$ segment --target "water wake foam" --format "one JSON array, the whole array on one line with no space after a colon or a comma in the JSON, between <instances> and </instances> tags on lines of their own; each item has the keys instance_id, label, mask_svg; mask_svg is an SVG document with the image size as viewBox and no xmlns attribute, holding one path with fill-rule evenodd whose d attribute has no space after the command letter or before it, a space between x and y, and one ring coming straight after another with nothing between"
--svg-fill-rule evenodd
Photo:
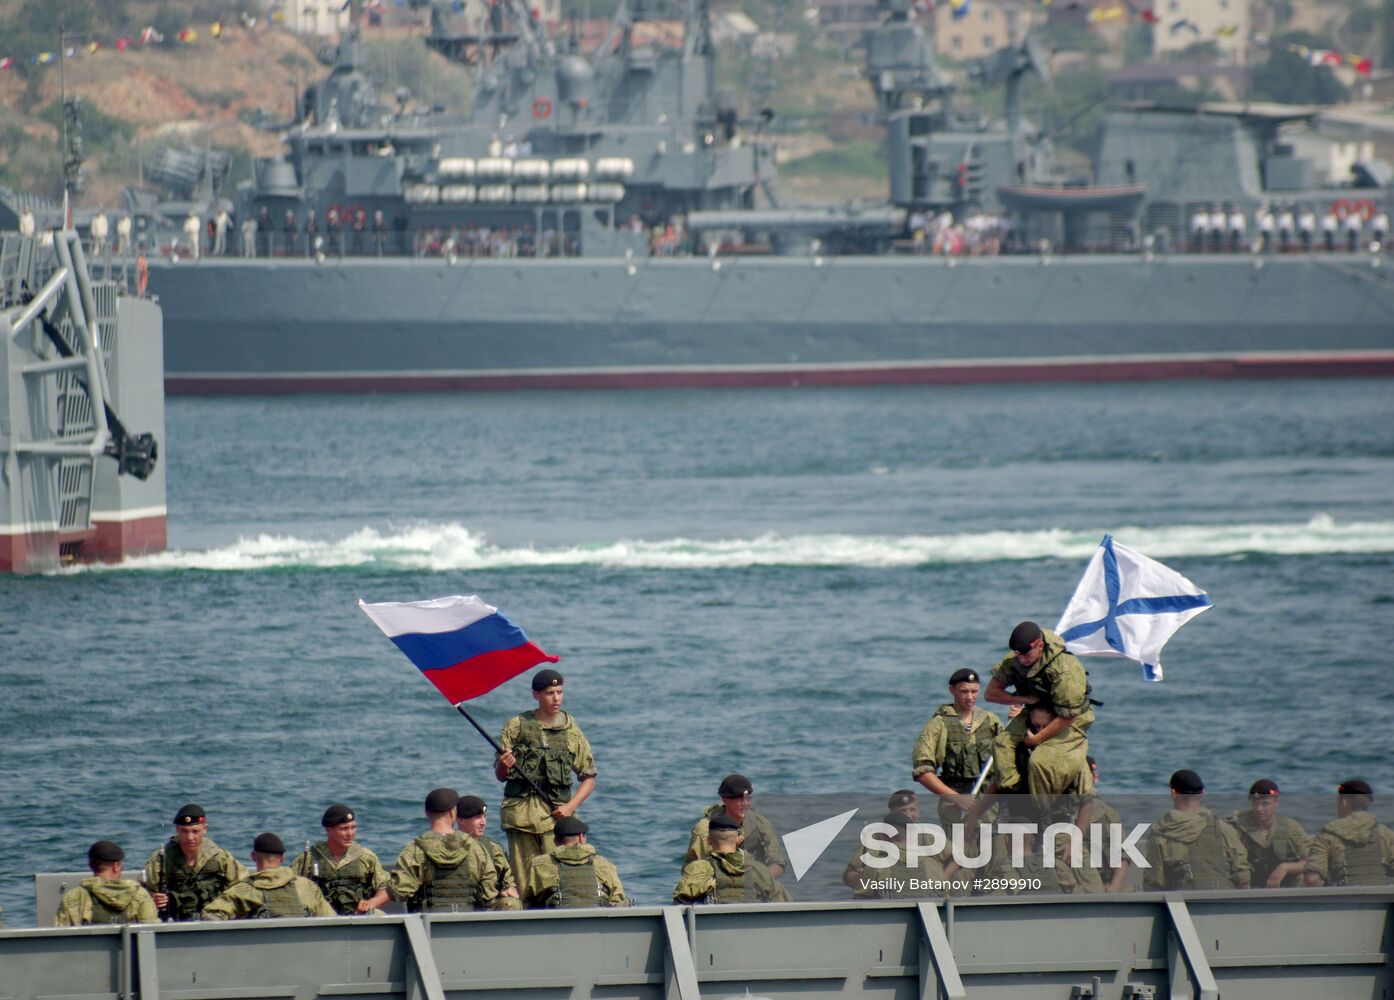
<instances>
[{"instance_id":1,"label":"water wake foam","mask_svg":"<svg viewBox=\"0 0 1394 1000\"><path fill-rule=\"evenodd\" d=\"M472 571L581 566L653 570L735 569L756 566L811 567L899 567L1045 559L1086 560L1098 543L1103 531L1046 530L886 536L767 534L748 539L708 540L677 538L656 541L632 540L548 548L494 546L459 523L417 525L383 532L365 527L343 538L328 541L266 535L241 539L231 546L201 551L173 551L129 561L118 568L124 571L323 569L361 568L378 571ZM1394 553L1394 521L1338 523L1321 514L1305 524L1247 524L1117 528L1112 532L1122 541L1155 558L1239 556L1252 553L1288 556Z\"/></svg>"}]
</instances>

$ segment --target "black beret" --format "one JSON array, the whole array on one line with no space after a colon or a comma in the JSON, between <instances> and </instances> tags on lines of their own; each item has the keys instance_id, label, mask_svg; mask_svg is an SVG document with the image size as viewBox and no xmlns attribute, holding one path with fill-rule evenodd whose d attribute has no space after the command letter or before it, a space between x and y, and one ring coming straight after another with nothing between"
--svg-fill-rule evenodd
<instances>
[{"instance_id":1,"label":"black beret","mask_svg":"<svg viewBox=\"0 0 1394 1000\"><path fill-rule=\"evenodd\" d=\"M720 784L717 795L722 798L739 798L745 795L753 793L753 785L747 777L736 772L725 777Z\"/></svg>"},{"instance_id":2,"label":"black beret","mask_svg":"<svg viewBox=\"0 0 1394 1000\"><path fill-rule=\"evenodd\" d=\"M451 788L441 787L433 790L427 795L424 805L426 811L432 813L445 813L456 806L460 797L457 791Z\"/></svg>"},{"instance_id":3,"label":"black beret","mask_svg":"<svg viewBox=\"0 0 1394 1000\"><path fill-rule=\"evenodd\" d=\"M893 809L916 802L917 800L917 794L913 790L903 789L892 793L888 800L888 808Z\"/></svg>"},{"instance_id":4,"label":"black beret","mask_svg":"<svg viewBox=\"0 0 1394 1000\"><path fill-rule=\"evenodd\" d=\"M202 807L196 804L188 803L181 807L176 814L173 821L177 825L195 825L205 822L206 815Z\"/></svg>"},{"instance_id":5,"label":"black beret","mask_svg":"<svg viewBox=\"0 0 1394 1000\"><path fill-rule=\"evenodd\" d=\"M531 682L532 690L536 692L545 690L553 686L564 685L564 679L558 671L550 668L545 668L534 675Z\"/></svg>"},{"instance_id":6,"label":"black beret","mask_svg":"<svg viewBox=\"0 0 1394 1000\"><path fill-rule=\"evenodd\" d=\"M117 844L108 840L100 840L89 846L88 857L89 864L96 863L109 863L123 861L125 857L125 851Z\"/></svg>"},{"instance_id":7,"label":"black beret","mask_svg":"<svg viewBox=\"0 0 1394 1000\"><path fill-rule=\"evenodd\" d=\"M1008 644L1010 649L1018 653L1026 653L1035 641L1043 637L1043 633L1039 625L1034 622L1026 621L1018 624L1011 633Z\"/></svg>"},{"instance_id":8,"label":"black beret","mask_svg":"<svg viewBox=\"0 0 1394 1000\"><path fill-rule=\"evenodd\" d=\"M717 831L740 831L742 823L731 817L723 811L718 812L717 814L709 819L709 830L714 832Z\"/></svg>"},{"instance_id":9,"label":"black beret","mask_svg":"<svg viewBox=\"0 0 1394 1000\"><path fill-rule=\"evenodd\" d=\"M1362 795L1371 796L1374 794L1372 788L1369 783L1361 779L1356 778L1343 781L1338 787L1338 793L1342 795Z\"/></svg>"},{"instance_id":10,"label":"black beret","mask_svg":"<svg viewBox=\"0 0 1394 1000\"><path fill-rule=\"evenodd\" d=\"M554 826L554 835L559 838L578 836L587 833L589 828L587 824L575 816L565 816L556 820Z\"/></svg>"},{"instance_id":11,"label":"black beret","mask_svg":"<svg viewBox=\"0 0 1394 1000\"><path fill-rule=\"evenodd\" d=\"M471 818L484 814L488 807L482 798L471 794L460 797L456 806L458 818Z\"/></svg>"},{"instance_id":12,"label":"black beret","mask_svg":"<svg viewBox=\"0 0 1394 1000\"><path fill-rule=\"evenodd\" d=\"M1171 790L1183 794L1198 794L1204 791L1203 781L1195 771L1186 769L1175 771L1171 777L1169 783Z\"/></svg>"},{"instance_id":13,"label":"black beret","mask_svg":"<svg viewBox=\"0 0 1394 1000\"><path fill-rule=\"evenodd\" d=\"M276 834L269 832L263 832L256 837L253 843L253 851L260 854L269 855L284 855L286 851L284 844Z\"/></svg>"},{"instance_id":14,"label":"black beret","mask_svg":"<svg viewBox=\"0 0 1394 1000\"><path fill-rule=\"evenodd\" d=\"M356 820L355 813L346 804L336 803L328 807L323 814L321 822L322 827L333 827Z\"/></svg>"},{"instance_id":15,"label":"black beret","mask_svg":"<svg viewBox=\"0 0 1394 1000\"><path fill-rule=\"evenodd\" d=\"M964 682L975 683L980 683L980 678L978 673L970 668L961 668L952 675L949 680L949 686L952 687Z\"/></svg>"},{"instance_id":16,"label":"black beret","mask_svg":"<svg viewBox=\"0 0 1394 1000\"><path fill-rule=\"evenodd\" d=\"M1248 793L1251 796L1277 796L1279 793L1279 787L1276 782L1271 779L1264 778L1256 781L1251 786Z\"/></svg>"}]
</instances>

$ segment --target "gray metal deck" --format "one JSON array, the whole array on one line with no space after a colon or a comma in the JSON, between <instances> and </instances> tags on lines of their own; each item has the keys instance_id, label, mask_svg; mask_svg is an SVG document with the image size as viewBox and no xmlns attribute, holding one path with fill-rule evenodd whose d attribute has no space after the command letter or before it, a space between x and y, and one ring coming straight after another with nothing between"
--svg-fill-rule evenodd
<instances>
[{"instance_id":1,"label":"gray metal deck","mask_svg":"<svg viewBox=\"0 0 1394 1000\"><path fill-rule=\"evenodd\" d=\"M674 1000L750 995L755 997L1002 998L1303 998L1381 1000L1394 996L1394 888L1133 895L1113 897L702 907L652 907L621 910L316 919L0 932L0 1000L247 1000L386 997L419 1000L489 996L524 998L660 998Z\"/></svg>"}]
</instances>

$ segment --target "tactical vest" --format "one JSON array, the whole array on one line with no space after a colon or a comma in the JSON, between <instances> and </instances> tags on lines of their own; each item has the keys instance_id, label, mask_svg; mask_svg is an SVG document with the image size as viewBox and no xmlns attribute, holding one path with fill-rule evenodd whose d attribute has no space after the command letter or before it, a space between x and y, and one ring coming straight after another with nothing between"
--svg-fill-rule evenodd
<instances>
[{"instance_id":1,"label":"tactical vest","mask_svg":"<svg viewBox=\"0 0 1394 1000\"><path fill-rule=\"evenodd\" d=\"M124 924L129 922L126 917L124 909L114 909L101 900L94 894L89 891L88 895L92 906L92 911L88 923L94 925Z\"/></svg>"},{"instance_id":2,"label":"tactical vest","mask_svg":"<svg viewBox=\"0 0 1394 1000\"><path fill-rule=\"evenodd\" d=\"M727 904L755 901L755 895L747 890L747 880L752 876L748 868L742 875L733 875L727 872L714 856L708 859L713 869L716 884L707 894L705 901L710 903Z\"/></svg>"},{"instance_id":3,"label":"tactical vest","mask_svg":"<svg viewBox=\"0 0 1394 1000\"><path fill-rule=\"evenodd\" d=\"M311 915L311 911L305 904L296 890L295 882L291 881L280 887L259 889L262 898L261 903L252 916L259 918L282 918L303 917Z\"/></svg>"},{"instance_id":4,"label":"tactical vest","mask_svg":"<svg viewBox=\"0 0 1394 1000\"><path fill-rule=\"evenodd\" d=\"M469 872L466 859L457 865L448 867L438 865L428 856L425 861L425 867L421 888L408 902L408 912L469 912L475 910L477 895L477 881Z\"/></svg>"},{"instance_id":5,"label":"tactical vest","mask_svg":"<svg viewBox=\"0 0 1394 1000\"><path fill-rule=\"evenodd\" d=\"M1163 838L1160 845L1166 889L1231 889L1235 886L1230 875L1218 818L1212 814L1207 828L1190 845Z\"/></svg>"},{"instance_id":6,"label":"tactical vest","mask_svg":"<svg viewBox=\"0 0 1394 1000\"><path fill-rule=\"evenodd\" d=\"M936 875L921 868L912 867L904 863L903 858L904 847L902 845L902 860L890 867L877 872L876 877L893 885L892 880L900 880L905 887L898 891L891 888L878 889L875 894L876 898L887 899L926 898L941 895L934 890L922 887L911 888L911 879L923 882L933 880L943 880L942 870Z\"/></svg>"},{"instance_id":7,"label":"tactical vest","mask_svg":"<svg viewBox=\"0 0 1394 1000\"><path fill-rule=\"evenodd\" d=\"M1029 677L1018 666L1012 665L1011 679L1008 684L1018 696L1035 696L1041 705L1055 710L1055 701L1051 685L1047 681L1044 669ZM1085 690L1085 707L1102 705L1092 698L1092 684L1088 681L1089 671L1085 670L1086 683Z\"/></svg>"},{"instance_id":8,"label":"tactical vest","mask_svg":"<svg viewBox=\"0 0 1394 1000\"><path fill-rule=\"evenodd\" d=\"M198 919L204 907L219 895L228 884L215 853L197 867L185 864L182 853L176 844L171 843L166 846L163 859L163 869L165 884L163 890L170 898L169 911L172 918L177 921Z\"/></svg>"},{"instance_id":9,"label":"tactical vest","mask_svg":"<svg viewBox=\"0 0 1394 1000\"><path fill-rule=\"evenodd\" d=\"M1043 855L1038 851L1024 856L1022 867L1006 876L1010 880L1026 881L1039 880L1041 884L1039 889L1034 888L1008 889L1014 894L1039 893L1060 893L1064 891L1059 880L1058 866L1064 863L1058 856L1053 866L1046 868Z\"/></svg>"},{"instance_id":10,"label":"tactical vest","mask_svg":"<svg viewBox=\"0 0 1394 1000\"><path fill-rule=\"evenodd\" d=\"M568 864L557 860L556 865L558 872L558 886L548 900L547 906L554 908L595 908L603 905L600 896L601 891L593 856L581 864Z\"/></svg>"},{"instance_id":11,"label":"tactical vest","mask_svg":"<svg viewBox=\"0 0 1394 1000\"><path fill-rule=\"evenodd\" d=\"M1334 886L1383 885L1390 882L1390 867L1383 862L1378 834L1364 844L1354 844L1335 834L1332 841L1329 859L1330 884Z\"/></svg>"},{"instance_id":12,"label":"tactical vest","mask_svg":"<svg viewBox=\"0 0 1394 1000\"><path fill-rule=\"evenodd\" d=\"M965 792L971 789L985 762L993 757L994 736L986 719L981 719L970 734L964 727L957 712L952 710L944 714L946 735L946 746L941 778L957 792Z\"/></svg>"},{"instance_id":13,"label":"tactical vest","mask_svg":"<svg viewBox=\"0 0 1394 1000\"><path fill-rule=\"evenodd\" d=\"M1248 829L1235 823L1234 826L1241 834L1251 868L1251 885L1258 887L1266 886L1269 877L1277 866L1287 860L1279 857L1273 843L1278 839L1278 828L1276 824L1266 844L1261 844ZM1298 884L1295 876L1287 876L1283 883L1293 885Z\"/></svg>"},{"instance_id":14,"label":"tactical vest","mask_svg":"<svg viewBox=\"0 0 1394 1000\"><path fill-rule=\"evenodd\" d=\"M516 769L530 778L540 787L552 803L557 804L569 801L573 774L572 761L565 730L546 729L534 717L524 716L521 721L520 735L512 750L517 762ZM504 798L522 798L535 794L528 782L518 777L509 777L504 788Z\"/></svg>"},{"instance_id":15,"label":"tactical vest","mask_svg":"<svg viewBox=\"0 0 1394 1000\"><path fill-rule=\"evenodd\" d=\"M321 868L327 871L332 861L317 844L312 849L309 857L311 867L306 876L319 887L326 900L338 914L357 914L357 903L372 894L369 868L365 856L361 855L327 874L314 875L314 867L318 862Z\"/></svg>"}]
</instances>

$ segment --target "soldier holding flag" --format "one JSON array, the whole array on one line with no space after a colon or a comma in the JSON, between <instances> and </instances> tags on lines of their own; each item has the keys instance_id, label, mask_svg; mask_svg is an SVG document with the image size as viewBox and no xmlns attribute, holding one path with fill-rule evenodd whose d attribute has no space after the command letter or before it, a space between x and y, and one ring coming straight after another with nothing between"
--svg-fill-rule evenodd
<instances>
[{"instance_id":1,"label":"soldier holding flag","mask_svg":"<svg viewBox=\"0 0 1394 1000\"><path fill-rule=\"evenodd\" d=\"M1074 791L1085 793L1093 789L1086 766L1087 730L1094 722L1086 674L1080 661L1066 649L1064 639L1028 620L1017 625L1009 639L1010 654L996 666L984 698L991 703L1049 708L1055 717L1036 732L1029 731L1027 713L1016 715L996 738L994 761L999 791L1029 791L1036 805L1046 808L1054 797ZM1023 747L1031 751L1026 775L1019 774L1016 754Z\"/></svg>"},{"instance_id":2,"label":"soldier holding flag","mask_svg":"<svg viewBox=\"0 0 1394 1000\"><path fill-rule=\"evenodd\" d=\"M554 820L572 815L595 787L596 767L590 745L572 716L563 710L564 678L556 670L549 668L538 671L532 679L532 692L537 708L509 719L498 738L502 749L496 758L495 773L498 780L505 783L500 820L507 836L510 861L517 883L526 886L531 859L554 850ZM573 776L580 781L573 792Z\"/></svg>"},{"instance_id":3,"label":"soldier holding flag","mask_svg":"<svg viewBox=\"0 0 1394 1000\"><path fill-rule=\"evenodd\" d=\"M517 884L525 884L530 859L553 848L553 820L572 815L594 788L595 766L590 746L571 715L563 711L564 680L556 670L543 669L532 678L532 690L538 709L517 715L504 726L500 739L496 742L463 706L466 700L480 696L539 663L559 660L542 650L496 608L475 596L457 595L423 601L357 604L496 750L495 775L505 786L501 820L508 837L510 861ZM573 775L581 782L572 792Z\"/></svg>"}]
</instances>

